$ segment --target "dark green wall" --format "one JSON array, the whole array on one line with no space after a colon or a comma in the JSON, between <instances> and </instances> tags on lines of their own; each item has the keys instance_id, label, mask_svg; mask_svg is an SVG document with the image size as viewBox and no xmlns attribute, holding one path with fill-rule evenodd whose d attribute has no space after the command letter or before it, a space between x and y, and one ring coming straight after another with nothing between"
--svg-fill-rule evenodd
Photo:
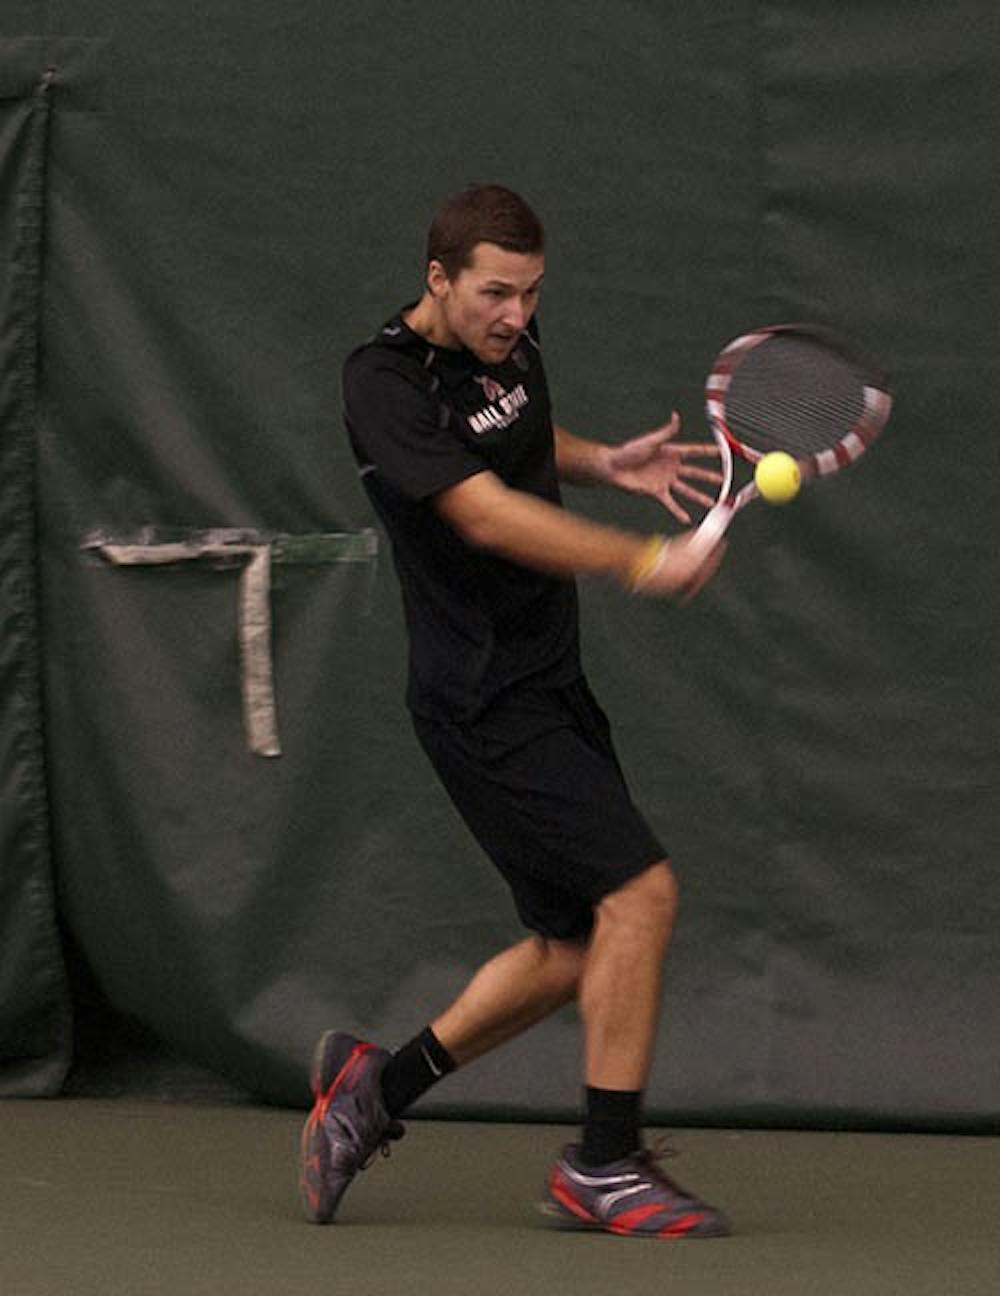
<instances>
[{"instance_id":1,"label":"dark green wall","mask_svg":"<svg viewBox=\"0 0 1000 1296\"><path fill-rule=\"evenodd\" d=\"M615 440L656 425L676 404L699 432L702 378L718 346L748 326L802 317L843 327L881 355L898 389L897 415L875 452L839 481L821 484L785 512L756 508L740 519L722 575L689 610L636 602L596 584L583 585L586 658L639 799L673 851L686 898L670 972L652 1109L671 1119L988 1125L996 1120L999 889L991 856L998 822L996 565L991 529L997 451L988 398L996 373L1000 12L987 3L554 4L161 2L7 0L0 52L0 235L10 260L25 264L14 218L32 148L45 163L43 275L33 317L3 293L5 409L0 516L4 634L0 835L0 1090L37 1093L58 1087L71 1055L55 916L110 1006L175 1051L270 1100L299 1103L312 1038L331 1022L397 1043L424 1024L484 957L519 934L505 892L452 815L409 731L401 700L405 645L390 562L276 562L270 603L281 758L248 752L241 714L237 568L206 561L115 568L87 542L361 534L372 522L339 426L339 366L345 351L419 290L424 231L437 198L476 178L521 188L546 219L550 246L542 325L558 416L576 431ZM568 1013L441 1088L426 1110L568 1112L578 1097L576 1022ZM571 495L570 505L651 530L661 522L651 504ZM47 132L27 138L32 92L50 62L57 68ZM36 403L13 372L37 330ZM16 602L34 572L39 604Z\"/></svg>"}]
</instances>

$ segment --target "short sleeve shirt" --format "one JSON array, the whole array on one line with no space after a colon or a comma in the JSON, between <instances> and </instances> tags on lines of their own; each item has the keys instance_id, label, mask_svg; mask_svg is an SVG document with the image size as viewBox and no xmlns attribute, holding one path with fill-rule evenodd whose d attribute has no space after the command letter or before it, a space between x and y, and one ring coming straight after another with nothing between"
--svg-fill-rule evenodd
<instances>
[{"instance_id":1,"label":"short sleeve shirt","mask_svg":"<svg viewBox=\"0 0 1000 1296\"><path fill-rule=\"evenodd\" d=\"M343 389L347 429L365 489L387 533L400 582L410 645L407 705L428 719L461 720L478 715L501 690L526 679L563 684L580 675L577 596L574 582L535 571L468 544L438 515L433 500L439 493L485 470L494 473L508 486L560 505L550 401L534 320L504 364L488 366L469 351L435 347L405 324L400 314L349 356L344 366Z\"/></svg>"}]
</instances>

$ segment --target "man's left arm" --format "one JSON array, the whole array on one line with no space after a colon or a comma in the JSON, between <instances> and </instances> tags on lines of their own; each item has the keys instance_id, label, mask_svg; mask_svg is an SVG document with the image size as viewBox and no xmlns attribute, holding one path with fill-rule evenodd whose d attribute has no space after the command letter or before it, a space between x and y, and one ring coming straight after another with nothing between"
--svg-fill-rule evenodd
<instances>
[{"instance_id":1,"label":"man's left arm","mask_svg":"<svg viewBox=\"0 0 1000 1296\"><path fill-rule=\"evenodd\" d=\"M719 484L723 478L718 471L690 461L718 457L719 451L715 443L687 443L674 440L680 429L680 416L675 412L668 423L652 431L615 446L578 437L560 425L554 425L556 464L560 481L579 486L605 485L632 493L649 495L661 502L681 523L689 524L691 520L678 495L708 509L717 501L697 486L699 482Z\"/></svg>"}]
</instances>

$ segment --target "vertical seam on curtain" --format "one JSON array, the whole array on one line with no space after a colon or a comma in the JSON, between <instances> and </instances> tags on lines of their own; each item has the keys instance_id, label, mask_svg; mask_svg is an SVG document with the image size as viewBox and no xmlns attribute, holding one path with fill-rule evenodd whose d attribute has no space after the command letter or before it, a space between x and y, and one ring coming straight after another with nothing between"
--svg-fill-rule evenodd
<instances>
[{"instance_id":1,"label":"vertical seam on curtain","mask_svg":"<svg viewBox=\"0 0 1000 1296\"><path fill-rule=\"evenodd\" d=\"M37 83L31 101L23 179L20 188L11 266L10 319L12 334L10 448L12 523L18 539L11 590L11 610L20 646L16 656L12 704L17 720L14 744L17 751L21 801L26 810L25 835L28 852L41 863L29 876L29 889L36 920L51 943L43 960L36 960L36 972L47 977L63 1007L63 1029L68 1031L70 1010L67 984L56 922L44 732L40 637L40 578L38 553L37 482L38 411L42 356L41 325L49 124L55 70L49 67Z\"/></svg>"}]
</instances>

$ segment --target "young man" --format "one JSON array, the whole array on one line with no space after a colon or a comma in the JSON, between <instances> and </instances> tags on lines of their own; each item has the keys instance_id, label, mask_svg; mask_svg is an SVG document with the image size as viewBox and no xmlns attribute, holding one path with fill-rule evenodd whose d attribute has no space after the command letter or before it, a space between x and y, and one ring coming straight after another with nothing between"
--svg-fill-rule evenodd
<instances>
[{"instance_id":1,"label":"young man","mask_svg":"<svg viewBox=\"0 0 1000 1296\"><path fill-rule=\"evenodd\" d=\"M583 679L578 644L576 574L602 574L634 593L688 600L715 574L723 546L707 549L689 531L669 541L596 524L562 508L558 482L604 485L657 497L681 522L689 522L683 499L712 503L698 483L717 483L719 472L692 461L716 453L712 445L676 443L679 420L616 448L577 438L553 423L534 315L544 272L543 229L524 200L500 186L476 186L443 204L430 229L424 295L348 358L343 375L347 427L365 487L392 545L411 645L407 700L419 740L460 813L510 886L519 915L532 934L481 967L457 1001L395 1054L331 1030L317 1044L311 1078L315 1103L302 1135L301 1191L307 1218L329 1223L347 1186L376 1150L404 1133L398 1118L441 1076L474 1060L575 998L585 1033L586 1105L582 1143L565 1148L550 1174L548 1210L568 1222L629 1234L714 1237L728 1231L722 1215L669 1180L641 1145L641 1104L653 1051L662 967L674 919L678 889L662 846L632 803L613 750L608 725Z\"/></svg>"}]
</instances>

